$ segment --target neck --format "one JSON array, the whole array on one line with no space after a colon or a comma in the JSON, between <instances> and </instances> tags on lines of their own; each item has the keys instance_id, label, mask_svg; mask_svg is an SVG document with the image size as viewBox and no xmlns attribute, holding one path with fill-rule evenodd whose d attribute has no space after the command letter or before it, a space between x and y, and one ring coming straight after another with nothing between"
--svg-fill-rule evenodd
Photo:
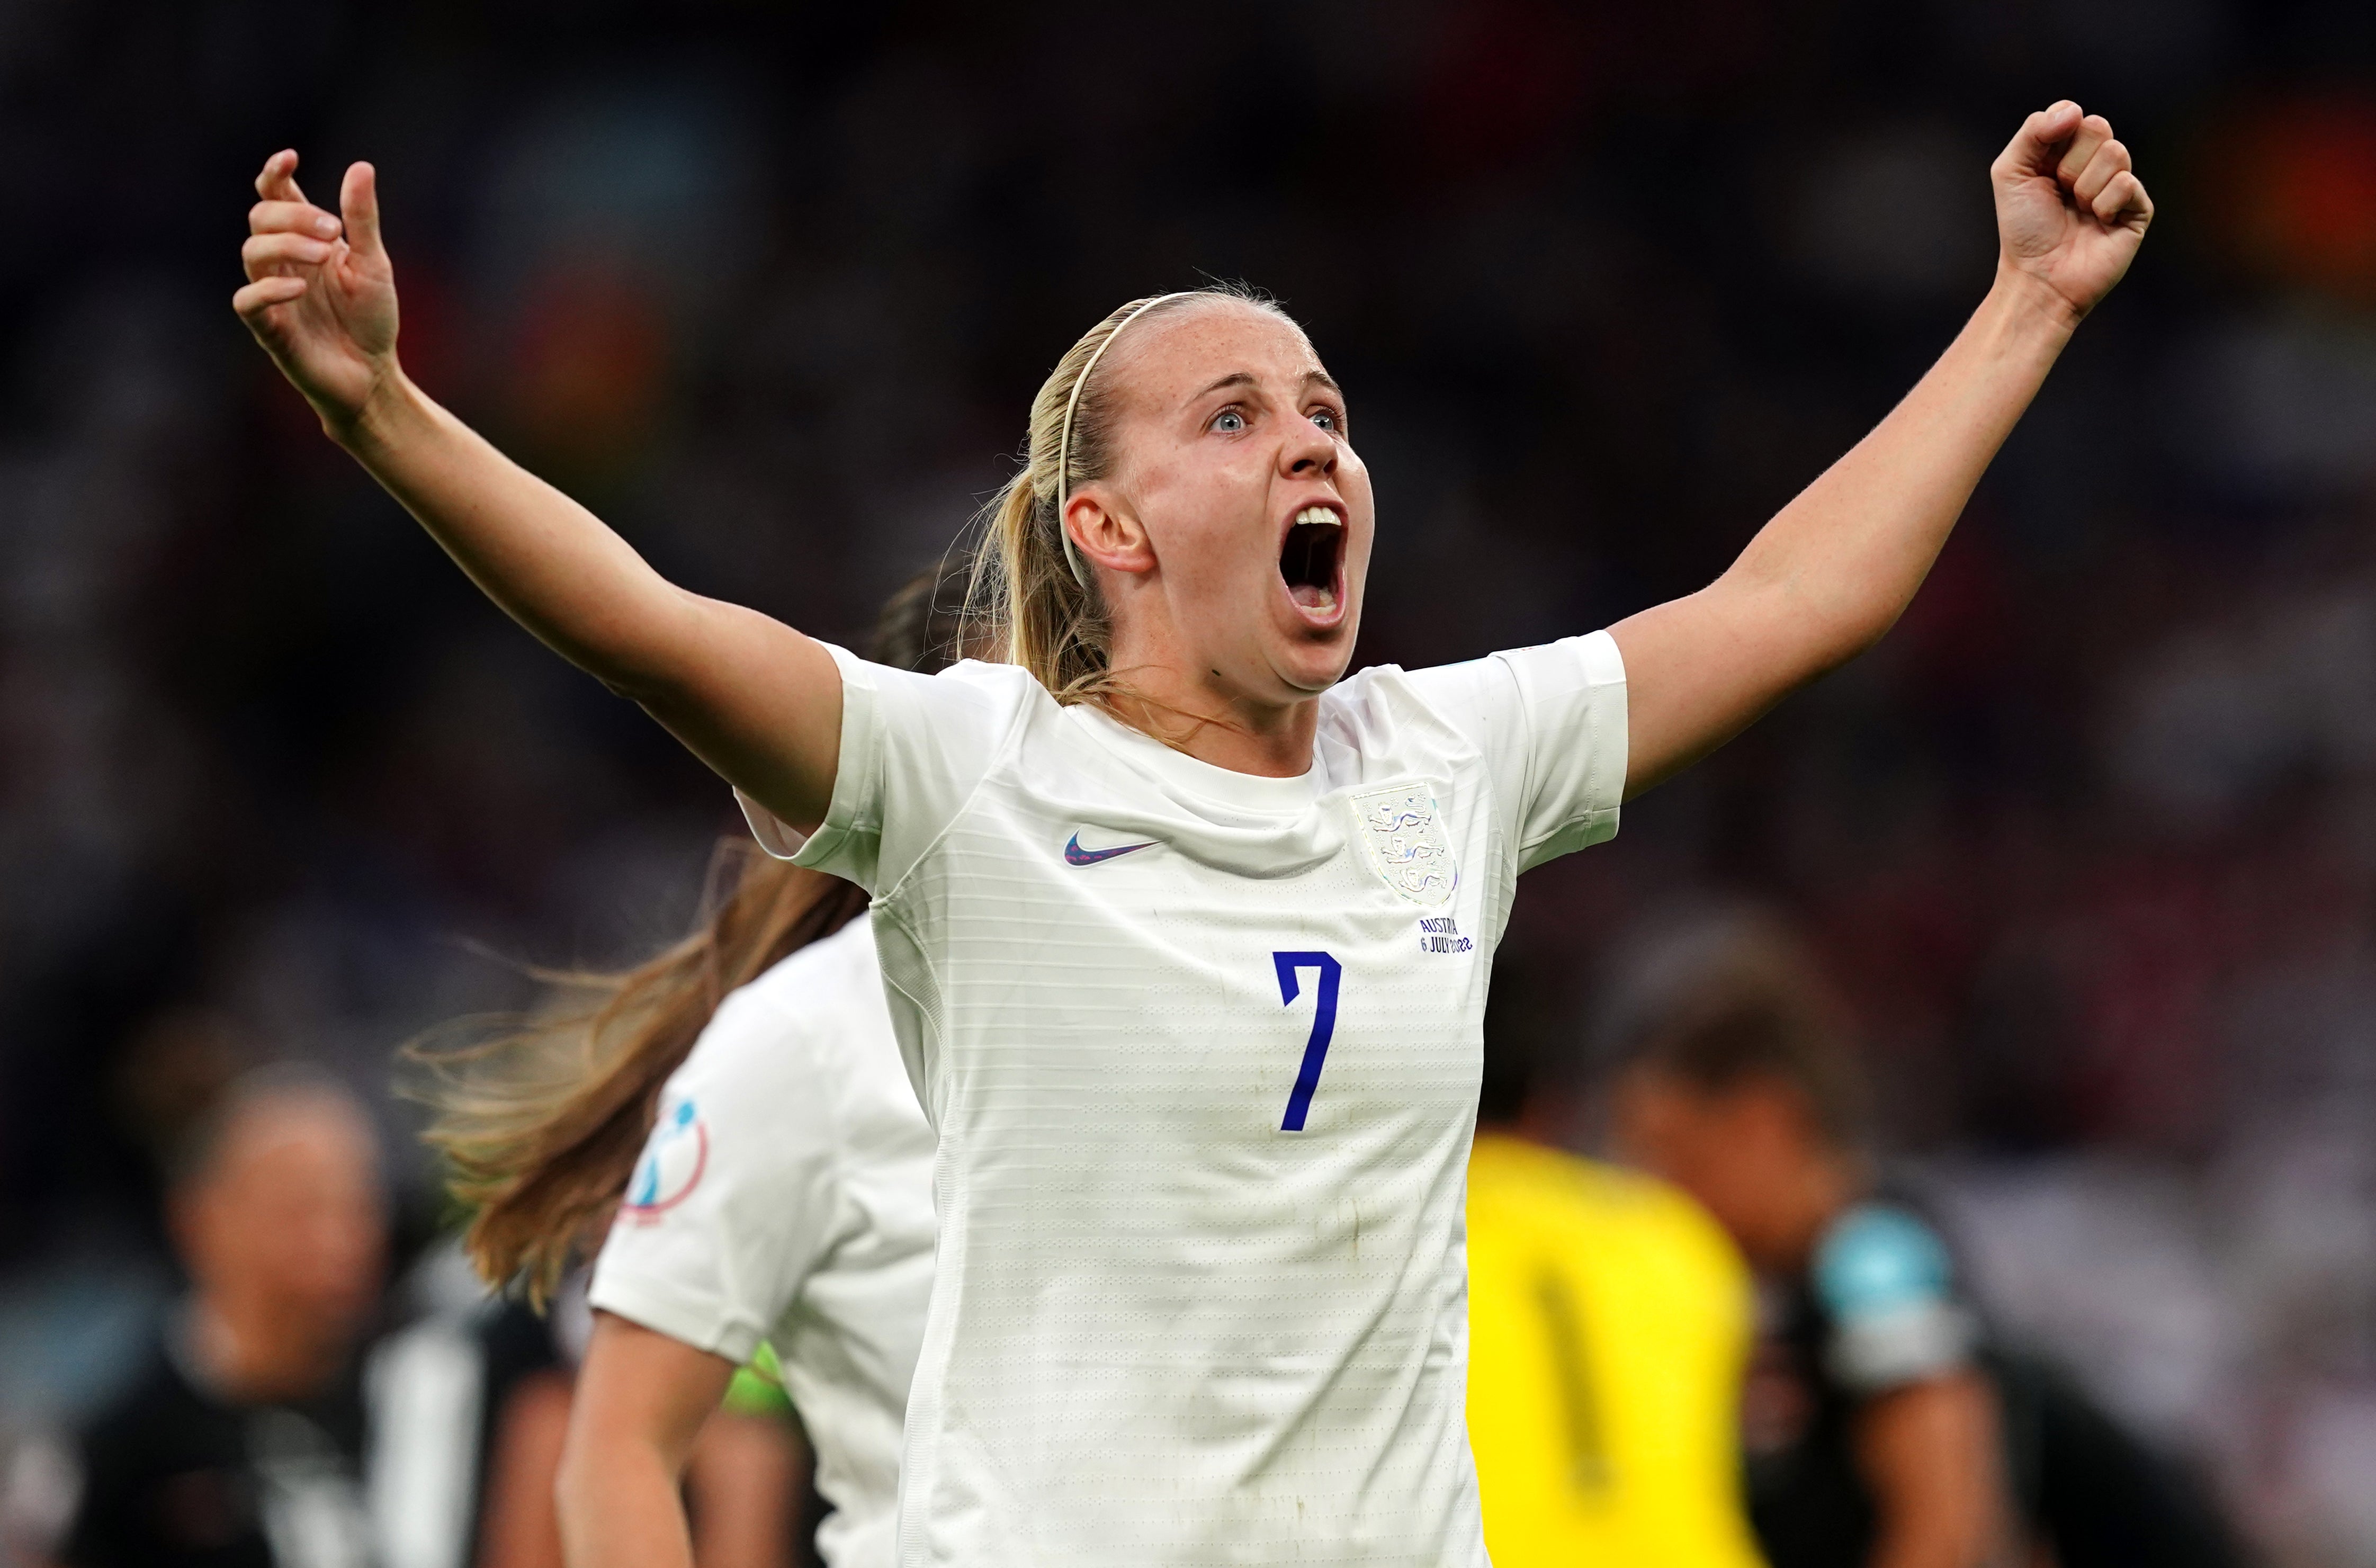
<instances>
[{"instance_id":1,"label":"neck","mask_svg":"<svg viewBox=\"0 0 2376 1568\"><path fill-rule=\"evenodd\" d=\"M1251 695L1213 669L1191 675L1194 663L1149 647L1131 646L1117 639L1111 665L1129 690L1108 704L1115 718L1196 759L1230 771L1272 778L1297 778L1311 769L1318 716L1317 695L1301 695L1284 701Z\"/></svg>"}]
</instances>

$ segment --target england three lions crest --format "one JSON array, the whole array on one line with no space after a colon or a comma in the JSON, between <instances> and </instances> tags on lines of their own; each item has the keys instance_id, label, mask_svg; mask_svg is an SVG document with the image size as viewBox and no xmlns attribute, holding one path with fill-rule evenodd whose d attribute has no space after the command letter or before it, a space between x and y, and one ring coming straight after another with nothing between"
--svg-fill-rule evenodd
<instances>
[{"instance_id":1,"label":"england three lions crest","mask_svg":"<svg viewBox=\"0 0 2376 1568\"><path fill-rule=\"evenodd\" d=\"M1372 866L1393 891L1423 907L1447 903L1457 885L1457 865L1433 796L1421 790L1393 788L1354 796L1349 803L1360 826L1365 849Z\"/></svg>"}]
</instances>

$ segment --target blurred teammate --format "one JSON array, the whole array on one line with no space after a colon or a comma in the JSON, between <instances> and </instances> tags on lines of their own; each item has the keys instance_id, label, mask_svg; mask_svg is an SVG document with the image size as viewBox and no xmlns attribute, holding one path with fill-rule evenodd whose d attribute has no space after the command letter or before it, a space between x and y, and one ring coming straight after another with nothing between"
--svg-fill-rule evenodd
<instances>
[{"instance_id":1,"label":"blurred teammate","mask_svg":"<svg viewBox=\"0 0 2376 1568\"><path fill-rule=\"evenodd\" d=\"M1916 1205L1891 1197L1864 1150L1864 1086L1842 1040L1835 1009L1812 979L1809 956L1774 934L1745 931L1716 952L1643 1043L1620 1094L1620 1139L1648 1166L1698 1197L1731 1233L1769 1286L1765 1322L1745 1408L1754 1525L1773 1568L1958 1568L2026 1562L2033 1548L2049 1548L2059 1568L2225 1568L2237 1561L2225 1528L2198 1489L2124 1431L2049 1364L1989 1341L1957 1279L1947 1245Z\"/></svg>"},{"instance_id":2,"label":"blurred teammate","mask_svg":"<svg viewBox=\"0 0 2376 1568\"><path fill-rule=\"evenodd\" d=\"M512 464L407 380L396 358L397 298L368 166L349 171L339 218L304 201L285 151L260 172L236 310L339 439L509 613L615 690L633 696L740 790L764 844L869 889L899 1039L937 1133L938 1269L904 1444L898 1549L906 1564L1479 1563L1485 1558L1465 1419L1466 1280L1459 1236L1487 980L1518 873L1611 836L1622 801L1690 764L1798 685L1869 647L1907 606L1978 478L2084 316L2128 267L2152 209L2109 126L2066 102L2030 117L1993 168L2002 240L1997 281L1966 329L1895 413L1772 520L1716 584L1592 635L1438 670L1349 671L1376 517L1369 473L1349 441L1346 399L1302 330L1275 305L1208 289L1130 302L1071 346L1033 400L1026 462L992 507L985 608L1013 659L924 677L857 659L764 616L672 587L588 511Z\"/></svg>"},{"instance_id":3,"label":"blurred teammate","mask_svg":"<svg viewBox=\"0 0 2376 1568\"><path fill-rule=\"evenodd\" d=\"M524 1492L546 1518L557 1461L561 1536L574 1567L787 1562L789 1495L763 1383L742 1366L765 1349L812 1439L818 1491L833 1508L819 1531L818 1550L834 1568L888 1568L892 1550L900 1431L933 1275L932 1138L894 1038L862 894L847 883L751 855L730 896L698 934L629 975L579 980L603 999L599 1012L564 1015L461 1058L434 1136L457 1158L462 1195L480 1206L469 1240L485 1277L503 1282L524 1269L544 1289L598 1217L617 1210L589 1289L595 1321L572 1397L551 1417L550 1457ZM953 583L926 573L885 605L871 652L889 664L929 671L945 665L957 637ZM692 1463L693 1518L679 1489Z\"/></svg>"},{"instance_id":4,"label":"blurred teammate","mask_svg":"<svg viewBox=\"0 0 2376 1568\"><path fill-rule=\"evenodd\" d=\"M365 1112L333 1081L291 1069L264 1069L237 1081L186 1140L169 1172L169 1229L192 1288L137 1379L82 1436L80 1501L60 1555L69 1568L372 1568L374 1554L362 1478L366 1421L355 1351L377 1297L386 1254L386 1206L375 1140Z\"/></svg>"},{"instance_id":5,"label":"blurred teammate","mask_svg":"<svg viewBox=\"0 0 2376 1568\"><path fill-rule=\"evenodd\" d=\"M1653 1180L1558 1151L1549 1126L1558 1099L1539 1085L1540 1067L1506 1037L1489 1040L1479 1127L1470 1163L1467 1216L1470 1291L1469 1434L1478 1469L1487 1546L1495 1568L1635 1563L1661 1568L1754 1568L1759 1560L1743 1507L1737 1414L1753 1322L1750 1276L1724 1233L1690 1199Z\"/></svg>"}]
</instances>

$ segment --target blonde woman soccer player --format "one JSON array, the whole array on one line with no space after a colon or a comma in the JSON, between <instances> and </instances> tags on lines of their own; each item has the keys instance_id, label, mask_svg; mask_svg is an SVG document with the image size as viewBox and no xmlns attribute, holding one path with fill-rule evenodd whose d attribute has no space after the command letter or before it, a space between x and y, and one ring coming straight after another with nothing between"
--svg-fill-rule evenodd
<instances>
[{"instance_id":1,"label":"blonde woman soccer player","mask_svg":"<svg viewBox=\"0 0 2376 1568\"><path fill-rule=\"evenodd\" d=\"M1964 332L1889 418L1764 527L1732 569L1705 589L1586 636L1429 671L1374 668L1348 678L1375 516L1342 396L1302 332L1276 307L1212 291L1161 296L1116 310L1064 354L1033 405L1028 461L995 508L996 607L1014 660L924 678L867 663L754 612L673 588L589 513L505 458L406 379L396 358L396 295L368 165L348 171L338 217L305 202L286 151L264 166L236 307L325 422L498 603L552 647L644 707L742 792L768 846L869 888L894 1016L937 1134L938 1268L903 1449L899 1550L906 1564L1479 1563L1485 1560L1462 1408L1466 1329L1461 1214L1489 963L1520 871L1612 835L1622 802L1715 747L1793 688L1871 644L1905 608L1980 474L2082 318L2128 267L2152 209L2109 126L2066 102L2031 116L1993 167L2002 250L1994 285Z\"/></svg>"}]
</instances>

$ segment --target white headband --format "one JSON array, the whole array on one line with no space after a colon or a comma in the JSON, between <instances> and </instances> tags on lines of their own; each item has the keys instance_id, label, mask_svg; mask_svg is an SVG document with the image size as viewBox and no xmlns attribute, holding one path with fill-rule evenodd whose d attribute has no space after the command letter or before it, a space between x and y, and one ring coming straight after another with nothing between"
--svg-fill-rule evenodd
<instances>
[{"instance_id":1,"label":"white headband","mask_svg":"<svg viewBox=\"0 0 2376 1568\"><path fill-rule=\"evenodd\" d=\"M1065 558L1077 584L1087 589L1091 581L1065 523L1064 510L1069 498L1069 440L1077 406L1087 383L1103 353L1133 321L1155 307L1174 299L1185 297L1195 291L1183 291L1151 298L1122 319L1092 353L1070 393L1061 434L1058 458L1058 529Z\"/></svg>"}]
</instances>

